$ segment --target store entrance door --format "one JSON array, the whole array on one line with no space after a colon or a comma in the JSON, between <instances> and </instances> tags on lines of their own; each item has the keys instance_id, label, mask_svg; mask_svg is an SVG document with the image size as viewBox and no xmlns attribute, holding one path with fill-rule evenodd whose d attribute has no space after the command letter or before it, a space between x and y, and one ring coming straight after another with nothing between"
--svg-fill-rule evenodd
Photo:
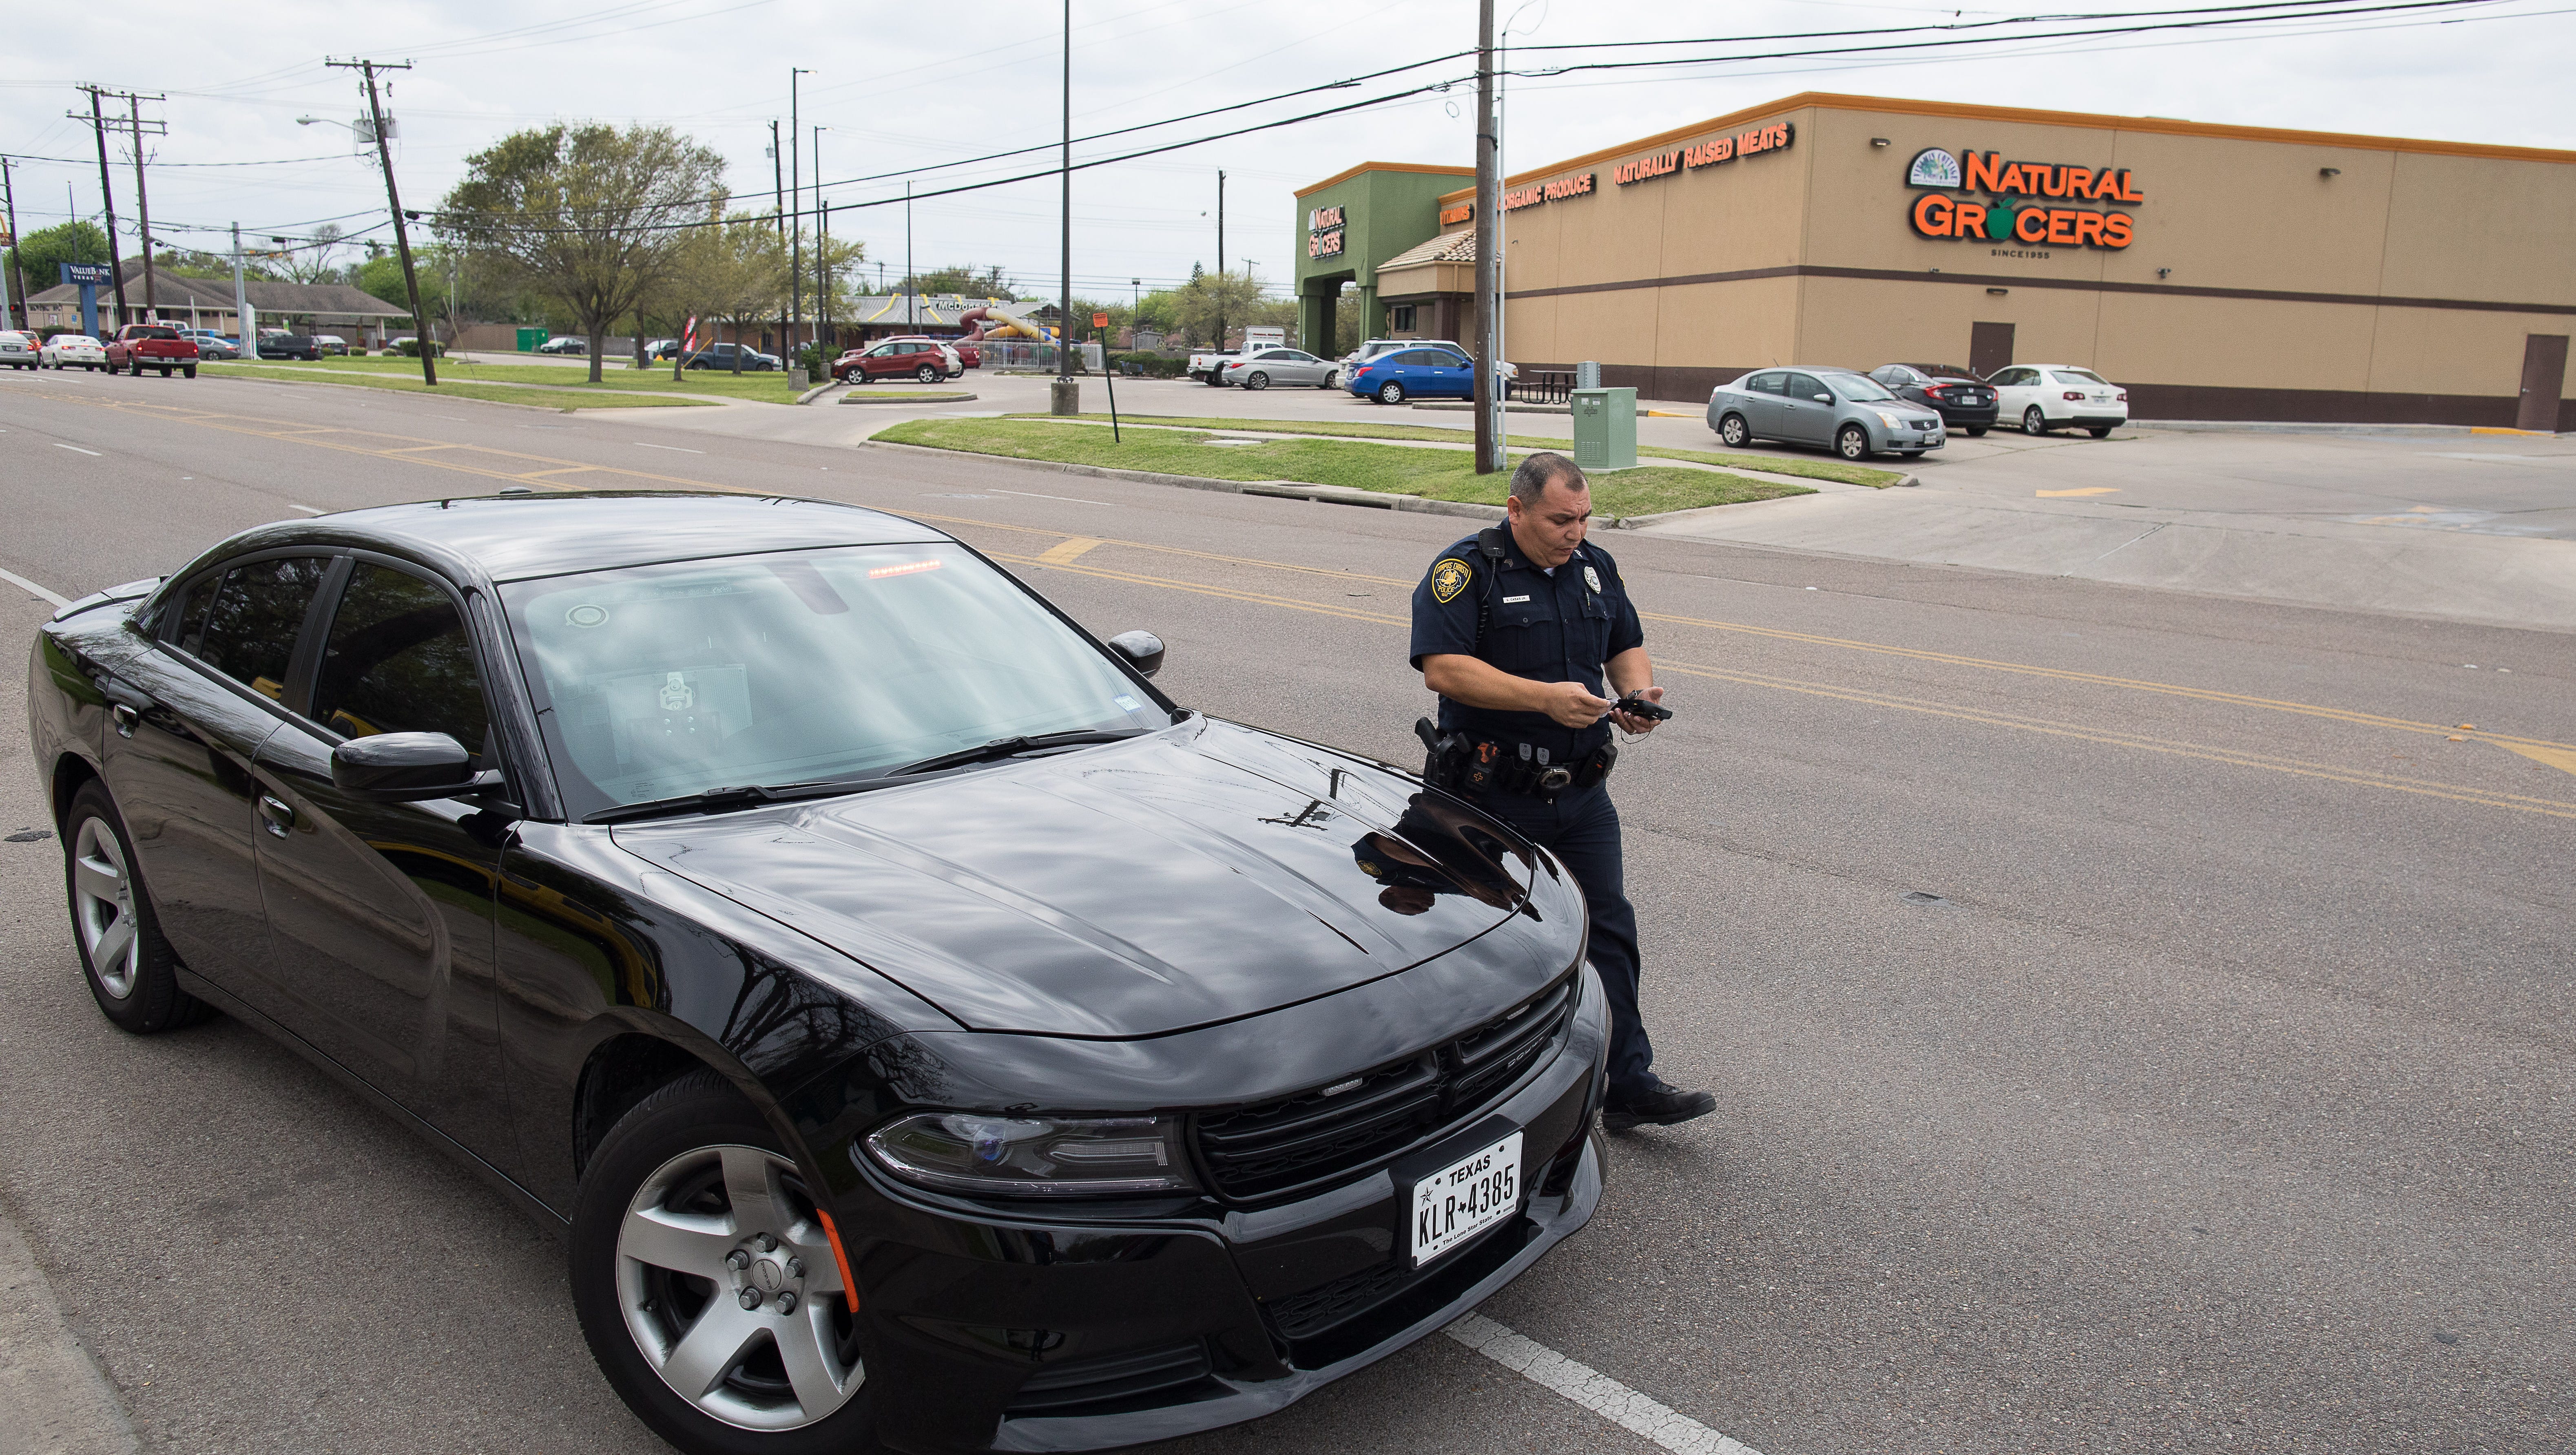
<instances>
[{"instance_id":1,"label":"store entrance door","mask_svg":"<svg viewBox=\"0 0 2576 1455\"><path fill-rule=\"evenodd\" d=\"M2559 429L2559 416L2569 338L2563 335L2527 335L2516 428L2553 433Z\"/></svg>"},{"instance_id":2,"label":"store entrance door","mask_svg":"<svg viewBox=\"0 0 2576 1455\"><path fill-rule=\"evenodd\" d=\"M1995 371L2013 363L2015 325L2008 322L1973 322L1969 367L1981 377L1990 378Z\"/></svg>"}]
</instances>

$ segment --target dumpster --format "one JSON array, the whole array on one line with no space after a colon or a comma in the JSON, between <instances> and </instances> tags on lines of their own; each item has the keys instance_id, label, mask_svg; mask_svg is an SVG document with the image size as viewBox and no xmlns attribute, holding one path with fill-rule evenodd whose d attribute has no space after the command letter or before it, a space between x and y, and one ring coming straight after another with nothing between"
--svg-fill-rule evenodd
<instances>
[{"instance_id":1,"label":"dumpster","mask_svg":"<svg viewBox=\"0 0 2576 1455\"><path fill-rule=\"evenodd\" d=\"M516 349L520 352L533 352L546 342L550 334L547 328L521 326L516 329Z\"/></svg>"},{"instance_id":2,"label":"dumpster","mask_svg":"<svg viewBox=\"0 0 2576 1455\"><path fill-rule=\"evenodd\" d=\"M1587 472L1632 468L1637 466L1636 390L1632 387L1577 389L1570 394L1575 465Z\"/></svg>"}]
</instances>

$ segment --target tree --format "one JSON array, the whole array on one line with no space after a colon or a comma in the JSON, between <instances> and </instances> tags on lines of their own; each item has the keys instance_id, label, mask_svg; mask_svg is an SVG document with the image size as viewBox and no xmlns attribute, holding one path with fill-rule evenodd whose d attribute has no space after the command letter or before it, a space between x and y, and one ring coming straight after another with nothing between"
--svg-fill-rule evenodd
<instances>
[{"instance_id":1,"label":"tree","mask_svg":"<svg viewBox=\"0 0 2576 1455\"><path fill-rule=\"evenodd\" d=\"M722 157L666 127L638 124L621 131L607 125L557 126L512 134L490 149L466 158L468 176L447 195L438 218L439 231L468 251L470 265L509 277L565 306L590 343L590 381L600 382L606 331L676 273L690 249L690 233L706 216L712 199L721 206Z\"/></svg>"},{"instance_id":2,"label":"tree","mask_svg":"<svg viewBox=\"0 0 2576 1455\"><path fill-rule=\"evenodd\" d=\"M1248 321L1262 321L1259 317L1263 283L1250 272L1200 272L1174 294L1174 310L1179 324L1190 339L1197 342L1213 341L1221 349L1226 341L1215 337L1221 319L1230 334Z\"/></svg>"},{"instance_id":3,"label":"tree","mask_svg":"<svg viewBox=\"0 0 2576 1455\"><path fill-rule=\"evenodd\" d=\"M348 270L350 284L377 299L402 306L407 300L399 256L388 252L359 263ZM433 315L451 315L449 258L445 249L420 249L415 254L416 272L423 309Z\"/></svg>"},{"instance_id":4,"label":"tree","mask_svg":"<svg viewBox=\"0 0 2576 1455\"><path fill-rule=\"evenodd\" d=\"M344 271L335 259L343 232L337 225L325 223L314 229L309 238L300 242L291 240L286 251L275 262L272 269L286 280L306 284L343 281Z\"/></svg>"},{"instance_id":5,"label":"tree","mask_svg":"<svg viewBox=\"0 0 2576 1455\"><path fill-rule=\"evenodd\" d=\"M790 261L786 244L779 236L776 215L735 214L723 217L721 226L696 229L684 245L669 288L670 296L686 309L710 320L720 319L733 324L738 338L744 325L776 317L789 288Z\"/></svg>"},{"instance_id":6,"label":"tree","mask_svg":"<svg viewBox=\"0 0 2576 1455\"><path fill-rule=\"evenodd\" d=\"M71 221L24 235L11 260L18 264L19 274L12 276L11 286L14 292L17 276L23 276L27 289L38 293L60 284L60 263L108 263L107 236L98 225L84 221Z\"/></svg>"},{"instance_id":7,"label":"tree","mask_svg":"<svg viewBox=\"0 0 2576 1455\"><path fill-rule=\"evenodd\" d=\"M951 294L1009 302L1018 298L1013 284L998 264L978 274L971 265L941 267L926 273L905 277L899 291L915 291L925 294Z\"/></svg>"}]
</instances>

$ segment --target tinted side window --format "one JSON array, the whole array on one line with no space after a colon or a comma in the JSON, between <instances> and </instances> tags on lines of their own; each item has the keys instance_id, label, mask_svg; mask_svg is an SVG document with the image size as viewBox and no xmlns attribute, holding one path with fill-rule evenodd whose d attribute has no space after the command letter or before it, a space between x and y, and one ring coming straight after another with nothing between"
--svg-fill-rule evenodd
<instances>
[{"instance_id":1,"label":"tinted side window","mask_svg":"<svg viewBox=\"0 0 2576 1455\"><path fill-rule=\"evenodd\" d=\"M311 715L345 737L419 731L447 733L474 754L479 770L488 720L466 631L453 603L443 591L408 573L364 563L356 567L326 635Z\"/></svg>"},{"instance_id":2,"label":"tinted side window","mask_svg":"<svg viewBox=\"0 0 2576 1455\"><path fill-rule=\"evenodd\" d=\"M1750 391L1776 395L1781 394L1784 389L1785 376L1779 373L1763 373L1752 376L1745 387Z\"/></svg>"},{"instance_id":3,"label":"tinted side window","mask_svg":"<svg viewBox=\"0 0 2576 1455\"><path fill-rule=\"evenodd\" d=\"M1821 382L1804 374L1787 375L1786 391L1790 398L1808 400L1819 394L1827 392Z\"/></svg>"},{"instance_id":4,"label":"tinted side window","mask_svg":"<svg viewBox=\"0 0 2576 1455\"><path fill-rule=\"evenodd\" d=\"M181 645L202 661L272 700L283 701L288 669L308 609L329 563L326 557L302 556L266 560L230 569L215 590L204 623L192 625Z\"/></svg>"}]
</instances>

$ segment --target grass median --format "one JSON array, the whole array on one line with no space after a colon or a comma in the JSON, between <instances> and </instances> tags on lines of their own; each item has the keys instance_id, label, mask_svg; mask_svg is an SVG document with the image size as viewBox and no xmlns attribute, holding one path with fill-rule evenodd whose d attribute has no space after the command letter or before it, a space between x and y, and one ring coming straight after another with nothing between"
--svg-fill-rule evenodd
<instances>
[{"instance_id":1,"label":"grass median","mask_svg":"<svg viewBox=\"0 0 2576 1455\"><path fill-rule=\"evenodd\" d=\"M1202 429L1140 429L1115 442L1109 430L1027 419L920 419L894 425L871 437L879 441L1015 458L1244 481L1282 481L1347 487L1440 500L1498 504L1505 498L1508 474L1476 475L1468 453L1341 439L1307 438L1226 444ZM1601 475L1591 482L1596 509L1606 516L1642 515L1812 493L1807 487L1752 480L1716 471L1651 466Z\"/></svg>"},{"instance_id":2,"label":"grass median","mask_svg":"<svg viewBox=\"0 0 2576 1455\"><path fill-rule=\"evenodd\" d=\"M1461 443L1471 438L1471 429L1356 421L1352 422L1121 414L1120 420L1155 426L1179 426L1214 430ZM1902 473L1824 460L1697 451L1654 446L1639 446L1640 457L1684 460L1731 469L1749 470L1884 489L1903 477ZM1570 450L1570 441L1538 436L1506 435L1506 445L1533 450ZM1103 412L1073 417L1105 424L1110 418ZM1056 416L1031 413L1004 416L1013 419L1048 419Z\"/></svg>"},{"instance_id":3,"label":"grass median","mask_svg":"<svg viewBox=\"0 0 2576 1455\"><path fill-rule=\"evenodd\" d=\"M667 366L641 370L616 362L604 368L602 383L590 384L583 369L549 364L489 364L445 357L437 361L442 390L452 381L524 391L491 397L556 404L554 397L527 398L535 390L668 396L668 403L710 403L723 398L792 405L797 395L783 372L749 373L736 377L730 371L689 370L675 383ZM361 384L406 380L414 387L420 387L420 361L397 356L328 357L317 361L267 360L204 365L214 371L257 370L266 376ZM575 406L565 402L557 407L637 407L623 399L612 405Z\"/></svg>"}]
</instances>

